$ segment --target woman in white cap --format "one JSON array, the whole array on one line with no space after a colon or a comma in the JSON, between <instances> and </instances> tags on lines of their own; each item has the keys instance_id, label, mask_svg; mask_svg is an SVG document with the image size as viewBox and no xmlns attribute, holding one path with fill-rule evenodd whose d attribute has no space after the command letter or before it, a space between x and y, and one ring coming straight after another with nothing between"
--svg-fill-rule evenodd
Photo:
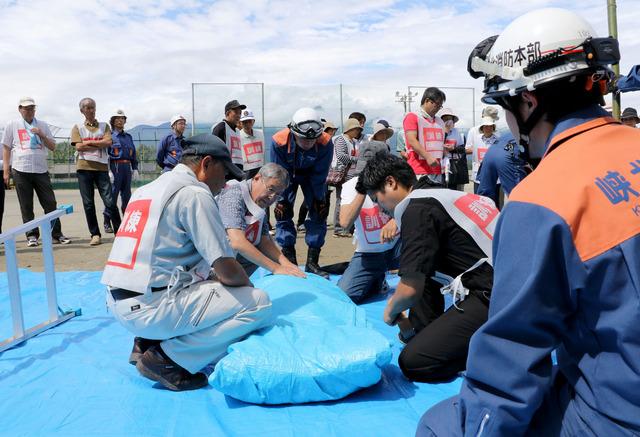
<instances>
[{"instance_id":1,"label":"woman in white cap","mask_svg":"<svg viewBox=\"0 0 640 437\"><path fill-rule=\"evenodd\" d=\"M498 138L495 133L496 127L494 119L487 116L482 118L482 120L477 132L481 134L478 141L474 143L472 148L470 150L468 143L467 144L466 149L472 153L472 177L474 184L474 193L476 193L480 182L479 176L481 163L485 155L490 147L497 142Z\"/></svg>"}]
</instances>

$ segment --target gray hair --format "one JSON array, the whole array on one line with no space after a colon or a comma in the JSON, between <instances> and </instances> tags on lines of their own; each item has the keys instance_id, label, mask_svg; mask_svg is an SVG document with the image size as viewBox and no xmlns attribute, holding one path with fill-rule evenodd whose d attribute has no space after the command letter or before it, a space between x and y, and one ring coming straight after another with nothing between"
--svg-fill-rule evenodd
<instances>
[{"instance_id":1,"label":"gray hair","mask_svg":"<svg viewBox=\"0 0 640 437\"><path fill-rule=\"evenodd\" d=\"M79 103L79 107L82 111L82 109L86 102L93 102L95 106L95 100L91 98L87 97L86 97L82 99L81 99Z\"/></svg>"},{"instance_id":2,"label":"gray hair","mask_svg":"<svg viewBox=\"0 0 640 437\"><path fill-rule=\"evenodd\" d=\"M267 179L275 179L280 182L287 187L289 186L289 174L287 170L279 164L273 163L268 163L261 167L258 173L262 178Z\"/></svg>"},{"instance_id":3,"label":"gray hair","mask_svg":"<svg viewBox=\"0 0 640 437\"><path fill-rule=\"evenodd\" d=\"M182 155L180 160L180 164L181 163L191 168L196 168L198 167L200 163L206 155L199 155L189 154L187 155Z\"/></svg>"}]
</instances>

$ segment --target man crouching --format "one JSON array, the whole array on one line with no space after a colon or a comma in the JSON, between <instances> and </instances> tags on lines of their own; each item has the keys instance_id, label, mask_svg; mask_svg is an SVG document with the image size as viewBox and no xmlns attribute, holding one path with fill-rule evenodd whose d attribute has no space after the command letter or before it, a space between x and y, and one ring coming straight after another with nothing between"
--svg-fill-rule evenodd
<instances>
[{"instance_id":1,"label":"man crouching","mask_svg":"<svg viewBox=\"0 0 640 437\"><path fill-rule=\"evenodd\" d=\"M198 389L208 384L208 377L199 371L208 364L217 362L225 355L228 345L268 323L271 312L271 303L266 293L254 287L235 257L227 239L214 196L224 187L226 176L240 180L245 174L232 163L228 149L220 139L207 133L185 140L181 164L135 192L126 210L122 226L118 231L102 277L102 283L108 286L106 297L109 309L122 325L136 335L130 360L142 375L174 391Z\"/></svg>"}]
</instances>

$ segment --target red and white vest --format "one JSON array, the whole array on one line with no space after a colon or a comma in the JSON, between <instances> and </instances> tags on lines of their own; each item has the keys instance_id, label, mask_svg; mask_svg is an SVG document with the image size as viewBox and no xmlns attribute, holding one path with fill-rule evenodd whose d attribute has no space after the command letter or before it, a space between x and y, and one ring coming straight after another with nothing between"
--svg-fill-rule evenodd
<instances>
[{"instance_id":1,"label":"red and white vest","mask_svg":"<svg viewBox=\"0 0 640 437\"><path fill-rule=\"evenodd\" d=\"M482 196L449 189L415 189L401 202L394 208L394 216L399 230L402 225L402 216L407 206L412 199L425 198L434 198L442 205L452 219L471 236L488 258L488 263L492 266L492 240L499 213L492 200Z\"/></svg>"},{"instance_id":2,"label":"red and white vest","mask_svg":"<svg viewBox=\"0 0 640 437\"><path fill-rule=\"evenodd\" d=\"M418 123L418 133L417 131L418 140L428 153L440 161L442 160L444 152L444 141L445 137L444 124L440 118L436 116L431 120L425 119L420 113L415 113ZM442 170L441 166L429 166L426 160L414 151L407 138L406 143L406 149L408 156L408 162L414 170L416 175L431 174L441 174Z\"/></svg>"},{"instance_id":3,"label":"red and white vest","mask_svg":"<svg viewBox=\"0 0 640 437\"><path fill-rule=\"evenodd\" d=\"M88 151L77 152L78 159L97 162L107 164L109 159L108 154L108 148L98 148ZM84 123L77 125L83 142L86 141L95 141L102 140L106 131L107 124L103 122L99 122L97 131L92 132L88 130Z\"/></svg>"},{"instance_id":4,"label":"red and white vest","mask_svg":"<svg viewBox=\"0 0 640 437\"><path fill-rule=\"evenodd\" d=\"M227 122L223 122L225 126L225 131L226 145L230 152L232 161L234 164L243 165L242 145L242 141L240 135L236 130L231 128Z\"/></svg>"},{"instance_id":5,"label":"red and white vest","mask_svg":"<svg viewBox=\"0 0 640 437\"><path fill-rule=\"evenodd\" d=\"M242 150L243 170L249 170L262 167L264 164L264 139L263 132L253 128L253 136L250 136L243 131L240 131L241 142Z\"/></svg>"},{"instance_id":6,"label":"red and white vest","mask_svg":"<svg viewBox=\"0 0 640 437\"><path fill-rule=\"evenodd\" d=\"M152 273L151 259L160 217L167 203L175 193L186 186L190 186L211 196L211 191L204 183L198 182L193 175L185 172L171 171L162 174L154 181L136 190L133 195L125 211L121 226L117 231L101 280L102 284L146 294L152 293L149 287ZM208 276L211 266L202 261L191 270L194 276L204 280Z\"/></svg>"},{"instance_id":7,"label":"red and white vest","mask_svg":"<svg viewBox=\"0 0 640 437\"><path fill-rule=\"evenodd\" d=\"M260 244L262 235L262 231L266 214L265 210L258 206L253 200L250 195L249 186L252 182L252 180L246 180L248 181L236 182L239 184L245 206L248 212L245 216L245 238L255 246Z\"/></svg>"}]
</instances>

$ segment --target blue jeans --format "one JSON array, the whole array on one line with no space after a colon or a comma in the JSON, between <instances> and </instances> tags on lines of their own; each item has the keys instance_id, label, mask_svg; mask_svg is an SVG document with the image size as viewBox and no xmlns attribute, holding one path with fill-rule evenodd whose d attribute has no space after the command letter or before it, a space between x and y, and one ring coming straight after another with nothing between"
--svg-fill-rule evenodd
<instances>
[{"instance_id":1,"label":"blue jeans","mask_svg":"<svg viewBox=\"0 0 640 437\"><path fill-rule=\"evenodd\" d=\"M121 221L120 215L113 197L111 185L107 171L77 170L78 179L80 192L87 222L91 236L101 236L96 214L96 210L94 200L94 187L98 189L99 194L103 201L105 209L109 211L115 232L120 227Z\"/></svg>"},{"instance_id":2,"label":"blue jeans","mask_svg":"<svg viewBox=\"0 0 640 437\"><path fill-rule=\"evenodd\" d=\"M359 303L369 296L380 291L387 271L398 268L401 251L401 243L399 240L392 248L384 252L375 253L355 252L347 268L341 278L338 282L338 286L351 298L354 303Z\"/></svg>"}]
</instances>

